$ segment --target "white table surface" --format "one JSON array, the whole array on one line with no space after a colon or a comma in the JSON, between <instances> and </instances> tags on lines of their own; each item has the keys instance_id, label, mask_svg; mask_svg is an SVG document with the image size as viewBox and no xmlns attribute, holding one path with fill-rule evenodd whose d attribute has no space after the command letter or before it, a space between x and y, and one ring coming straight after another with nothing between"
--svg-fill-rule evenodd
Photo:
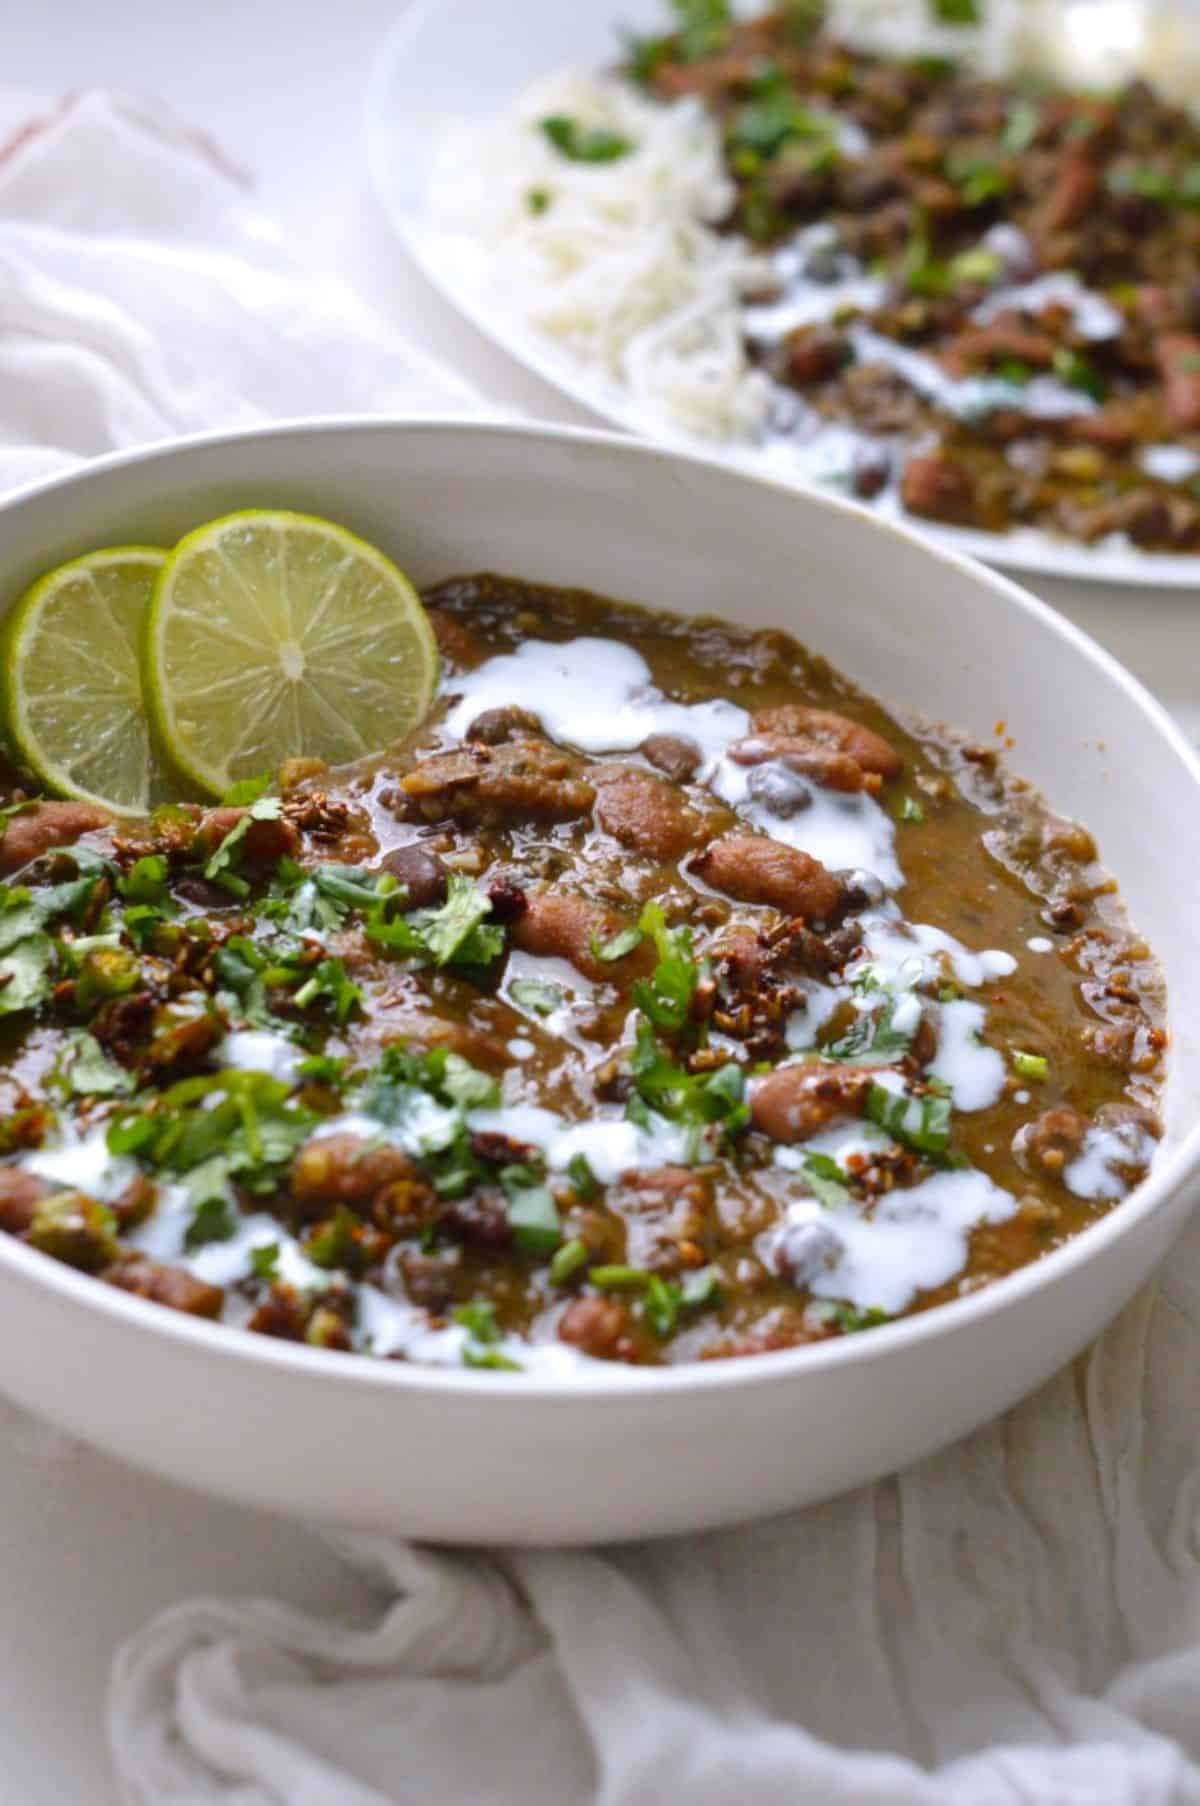
<instances>
[{"instance_id":1,"label":"white table surface","mask_svg":"<svg viewBox=\"0 0 1200 1806\"><path fill-rule=\"evenodd\" d=\"M405 0L353 0L333 10L308 0L212 0L199 9L183 0L13 0L0 8L0 71L4 82L43 93L100 83L160 94L215 137L255 176L262 199L316 258L338 269L377 308L500 401L567 422L586 417L492 348L448 310L387 236L366 188L360 149L361 98L373 55ZM347 1601L337 1568L318 1540L301 1528L184 1493L96 1455L62 1465L8 1458L0 1482L0 1806L114 1806L102 1733L102 1705L109 1660L116 1643L155 1610L197 1591L277 1592L317 1610ZM1043 592L1123 658L1200 734L1200 598L1046 584Z\"/></svg>"}]
</instances>

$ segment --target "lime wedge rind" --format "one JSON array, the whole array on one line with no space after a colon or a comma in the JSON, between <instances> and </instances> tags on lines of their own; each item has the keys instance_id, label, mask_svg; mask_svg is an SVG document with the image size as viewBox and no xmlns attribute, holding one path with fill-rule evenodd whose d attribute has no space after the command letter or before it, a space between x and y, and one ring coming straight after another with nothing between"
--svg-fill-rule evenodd
<instances>
[{"instance_id":1,"label":"lime wedge rind","mask_svg":"<svg viewBox=\"0 0 1200 1806\"><path fill-rule=\"evenodd\" d=\"M159 754L191 790L218 797L239 779L274 769L289 756L319 757L334 766L382 749L410 731L427 712L437 683L438 657L432 630L412 583L384 554L341 526L291 510L252 509L221 517L187 535L164 562L144 619L140 655L143 694Z\"/></svg>"},{"instance_id":2,"label":"lime wedge rind","mask_svg":"<svg viewBox=\"0 0 1200 1806\"><path fill-rule=\"evenodd\" d=\"M54 793L94 803L122 814L141 814L171 792L167 776L156 758L142 702L138 663L140 626L155 580L168 555L159 547L133 545L104 548L64 563L37 580L9 612L0 632L0 723L14 759L42 787Z\"/></svg>"}]
</instances>

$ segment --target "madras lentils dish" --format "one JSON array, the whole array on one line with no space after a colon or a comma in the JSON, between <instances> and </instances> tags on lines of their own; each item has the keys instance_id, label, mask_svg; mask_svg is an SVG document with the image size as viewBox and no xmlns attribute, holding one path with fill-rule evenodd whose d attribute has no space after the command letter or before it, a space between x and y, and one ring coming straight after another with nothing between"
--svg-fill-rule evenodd
<instances>
[{"instance_id":1,"label":"madras lentils dish","mask_svg":"<svg viewBox=\"0 0 1200 1806\"><path fill-rule=\"evenodd\" d=\"M1036 532L1078 542L1186 553L1200 548L1200 122L1141 81L1114 95L1070 91L1040 79L983 74L964 59L871 54L838 38L837 11L801 0L745 21L718 0L674 0L661 35L631 41L618 68L544 78L473 145L452 146L433 196L434 213L484 244L491 306L507 308L621 390L658 423L754 451L774 471L836 486L890 513L992 532ZM943 7L931 1L930 14L966 25L982 17L988 0Z\"/></svg>"},{"instance_id":2,"label":"madras lentils dish","mask_svg":"<svg viewBox=\"0 0 1200 1806\"><path fill-rule=\"evenodd\" d=\"M1058 817L986 747L888 712L787 636L680 618L490 575L442 583L423 596L443 661L437 699L421 726L387 754L336 771L299 759L214 806L171 804L142 819L114 818L90 802L28 798L11 777L0 845L0 1228L34 1248L141 1298L260 1334L403 1361L567 1376L596 1361L641 1366L748 1355L835 1338L971 1293L1057 1248L1115 1206L1152 1163L1164 1046L1162 986L1150 952L1128 928L1086 830Z\"/></svg>"}]
</instances>

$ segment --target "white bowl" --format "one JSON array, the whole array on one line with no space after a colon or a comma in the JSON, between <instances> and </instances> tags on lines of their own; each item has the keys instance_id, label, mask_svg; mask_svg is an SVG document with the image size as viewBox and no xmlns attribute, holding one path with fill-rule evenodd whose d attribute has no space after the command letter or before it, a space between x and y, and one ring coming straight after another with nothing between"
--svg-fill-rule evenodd
<instances>
[{"instance_id":1,"label":"white bowl","mask_svg":"<svg viewBox=\"0 0 1200 1806\"><path fill-rule=\"evenodd\" d=\"M23 493L0 507L5 599L55 561L105 542L168 541L206 517L241 505L287 505L324 512L380 543L420 582L486 567L678 610L788 628L874 693L987 737L1000 717L1015 742L1011 763L1092 830L1168 980L1173 1035L1164 1140L1151 1177L1134 1196L1065 1248L984 1292L886 1328L812 1348L655 1372L608 1369L554 1388L521 1375L430 1370L293 1346L199 1322L101 1285L0 1235L0 1387L21 1404L116 1455L192 1486L295 1513L465 1543L545 1543L630 1538L718 1525L823 1498L916 1459L1014 1403L1080 1349L1148 1277L1187 1218L1200 1155L1200 961L1192 919L1200 841L1200 765L1161 709L1094 643L1009 582L840 503L616 437L520 426L370 421L296 426L197 440L103 460L82 473Z\"/></svg>"}]
</instances>

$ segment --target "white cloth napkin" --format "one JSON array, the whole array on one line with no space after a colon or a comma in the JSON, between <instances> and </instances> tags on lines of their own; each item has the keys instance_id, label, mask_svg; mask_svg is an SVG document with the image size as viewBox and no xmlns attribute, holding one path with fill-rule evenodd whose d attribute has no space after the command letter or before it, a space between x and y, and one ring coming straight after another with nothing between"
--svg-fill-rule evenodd
<instances>
[{"instance_id":1,"label":"white cloth napkin","mask_svg":"<svg viewBox=\"0 0 1200 1806\"><path fill-rule=\"evenodd\" d=\"M314 1619L281 1602L244 1597L179 1603L134 1635L114 1661L108 1727L115 1771L133 1806L549 1806L592 1801L598 1806L732 1806L1200 1806L1200 1473L1193 1392L1200 1365L1200 1225L1163 1276L1082 1361L1009 1416L898 1478L767 1525L613 1553L522 1553L493 1557L416 1550L388 1537L336 1537L347 1572L345 1618ZM121 444L264 416L371 407L449 408L470 401L458 383L389 336L340 288L291 257L207 144L155 111L91 95L0 156L0 485ZM0 1420L0 1457L86 1487L89 1458L10 1415Z\"/></svg>"}]
</instances>

